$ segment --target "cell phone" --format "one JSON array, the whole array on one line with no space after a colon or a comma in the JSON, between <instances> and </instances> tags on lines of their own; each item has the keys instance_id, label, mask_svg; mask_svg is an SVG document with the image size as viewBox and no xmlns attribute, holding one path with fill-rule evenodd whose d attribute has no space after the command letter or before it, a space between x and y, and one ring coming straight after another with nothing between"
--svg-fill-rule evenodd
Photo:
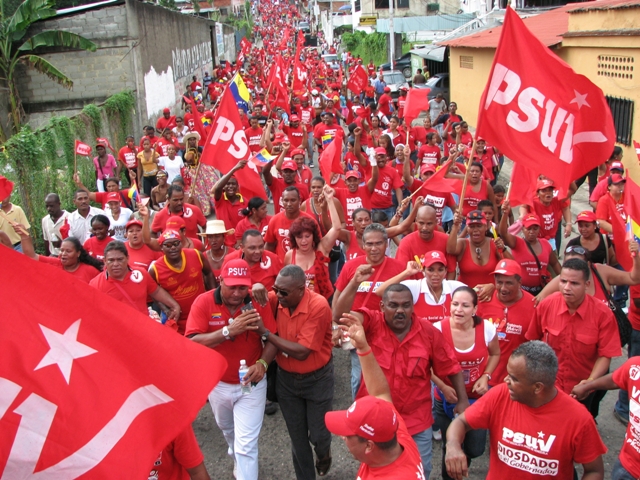
<instances>
[{"instance_id":1,"label":"cell phone","mask_svg":"<svg viewBox=\"0 0 640 480\"><path fill-rule=\"evenodd\" d=\"M244 312L250 310L254 310L255 308L252 302L251 301L241 307L241 311Z\"/></svg>"}]
</instances>

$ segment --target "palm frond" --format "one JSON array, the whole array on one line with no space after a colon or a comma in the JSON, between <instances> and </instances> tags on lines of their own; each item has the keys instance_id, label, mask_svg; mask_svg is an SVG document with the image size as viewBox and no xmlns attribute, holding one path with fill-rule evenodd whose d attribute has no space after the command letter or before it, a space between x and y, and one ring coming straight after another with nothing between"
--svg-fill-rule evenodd
<instances>
[{"instance_id":1,"label":"palm frond","mask_svg":"<svg viewBox=\"0 0 640 480\"><path fill-rule=\"evenodd\" d=\"M73 81L67 76L44 58L36 55L25 55L20 57L20 61L21 61L31 66L39 72L45 75L57 83L66 88L71 89L73 86Z\"/></svg>"},{"instance_id":2,"label":"palm frond","mask_svg":"<svg viewBox=\"0 0 640 480\"><path fill-rule=\"evenodd\" d=\"M51 17L56 14L55 5L53 0L26 0L20 5L10 19L7 28L7 32L14 32L25 31L29 25L36 21Z\"/></svg>"},{"instance_id":3,"label":"palm frond","mask_svg":"<svg viewBox=\"0 0 640 480\"><path fill-rule=\"evenodd\" d=\"M24 42L18 49L20 51L31 51L39 47L65 47L73 49L80 49L92 51L96 50L96 44L79 35L65 31L55 30L48 30L35 35Z\"/></svg>"}]
</instances>

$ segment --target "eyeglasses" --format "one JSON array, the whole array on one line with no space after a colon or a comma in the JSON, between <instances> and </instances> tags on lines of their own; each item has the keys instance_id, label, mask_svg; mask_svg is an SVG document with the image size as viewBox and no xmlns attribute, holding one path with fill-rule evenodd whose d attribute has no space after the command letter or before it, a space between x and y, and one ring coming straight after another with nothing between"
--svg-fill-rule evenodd
<instances>
[{"instance_id":1,"label":"eyeglasses","mask_svg":"<svg viewBox=\"0 0 640 480\"><path fill-rule=\"evenodd\" d=\"M292 290L291 292L287 291L284 290L274 286L273 285L272 290L277 294L275 295L279 295L283 297L286 297L292 293L292 291L296 289L297 288L303 288L303 286L297 287L293 289Z\"/></svg>"},{"instance_id":2,"label":"eyeglasses","mask_svg":"<svg viewBox=\"0 0 640 480\"><path fill-rule=\"evenodd\" d=\"M574 253L580 255L586 255L586 249L581 246L568 246L565 251L565 255L567 254Z\"/></svg>"}]
</instances>

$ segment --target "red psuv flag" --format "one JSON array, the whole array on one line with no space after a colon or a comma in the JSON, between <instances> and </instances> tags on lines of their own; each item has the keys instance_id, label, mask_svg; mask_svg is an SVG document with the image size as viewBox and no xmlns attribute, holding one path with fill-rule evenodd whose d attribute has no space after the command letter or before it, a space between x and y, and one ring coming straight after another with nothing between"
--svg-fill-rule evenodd
<instances>
[{"instance_id":1,"label":"red psuv flag","mask_svg":"<svg viewBox=\"0 0 640 480\"><path fill-rule=\"evenodd\" d=\"M507 8L506 17L487 86L480 101L477 133L515 162L521 162L534 170L540 165L545 165L545 175L554 180L559 187L567 187L571 182L607 160L613 150L616 135L610 110L601 90L583 75L577 74L529 31L513 8Z\"/></svg>"},{"instance_id":2,"label":"red psuv flag","mask_svg":"<svg viewBox=\"0 0 640 480\"><path fill-rule=\"evenodd\" d=\"M359 95L369 83L368 76L366 71L362 65L357 65L351 74L347 83L347 88L352 91L355 95Z\"/></svg>"},{"instance_id":3,"label":"red psuv flag","mask_svg":"<svg viewBox=\"0 0 640 480\"><path fill-rule=\"evenodd\" d=\"M238 111L238 108L232 93L227 86L220 101L200 160L202 164L213 166L225 174L231 170L240 160L248 160L251 156L247 140ZM248 199L255 197L267 198L265 192L258 169L253 162L248 162L246 166L235 173L242 195Z\"/></svg>"},{"instance_id":4,"label":"red psuv flag","mask_svg":"<svg viewBox=\"0 0 640 480\"><path fill-rule=\"evenodd\" d=\"M148 477L149 469L161 450L191 423L225 370L226 362L222 356L179 335L130 307L77 280L62 270L30 259L7 248L0 248L0 280L3 292L0 344L0 479L102 479L120 477L135 479Z\"/></svg>"},{"instance_id":5,"label":"red psuv flag","mask_svg":"<svg viewBox=\"0 0 640 480\"><path fill-rule=\"evenodd\" d=\"M75 140L75 152L77 155L86 156L91 156L92 152L92 150L91 146L84 143L78 140Z\"/></svg>"},{"instance_id":6,"label":"red psuv flag","mask_svg":"<svg viewBox=\"0 0 640 480\"><path fill-rule=\"evenodd\" d=\"M407 95L403 112L406 124L406 125L411 126L412 121L418 117L422 111L429 111L429 100L428 95L430 92L430 88L420 89L414 88L410 88Z\"/></svg>"},{"instance_id":7,"label":"red psuv flag","mask_svg":"<svg viewBox=\"0 0 640 480\"><path fill-rule=\"evenodd\" d=\"M308 72L306 66L300 61L297 55L294 62L293 75L293 90L302 90L306 88L308 81Z\"/></svg>"}]
</instances>

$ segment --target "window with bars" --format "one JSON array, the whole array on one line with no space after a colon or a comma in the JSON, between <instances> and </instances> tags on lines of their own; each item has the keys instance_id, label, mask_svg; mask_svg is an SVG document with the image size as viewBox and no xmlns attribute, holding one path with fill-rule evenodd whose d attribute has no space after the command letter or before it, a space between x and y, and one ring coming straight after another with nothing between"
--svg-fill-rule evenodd
<instances>
[{"instance_id":1,"label":"window with bars","mask_svg":"<svg viewBox=\"0 0 640 480\"><path fill-rule=\"evenodd\" d=\"M465 56L461 55L460 58L460 68L473 69L473 56Z\"/></svg>"},{"instance_id":2,"label":"window with bars","mask_svg":"<svg viewBox=\"0 0 640 480\"><path fill-rule=\"evenodd\" d=\"M605 96L611 111L616 132L616 142L627 146L631 145L634 109L634 100L610 96Z\"/></svg>"}]
</instances>

